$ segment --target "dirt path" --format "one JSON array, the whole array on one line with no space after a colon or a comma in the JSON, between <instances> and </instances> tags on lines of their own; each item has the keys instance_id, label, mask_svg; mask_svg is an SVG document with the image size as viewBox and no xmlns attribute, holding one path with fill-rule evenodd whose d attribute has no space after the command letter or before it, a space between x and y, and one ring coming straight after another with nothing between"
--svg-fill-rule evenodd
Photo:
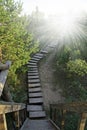
<instances>
[{"instance_id":1,"label":"dirt path","mask_svg":"<svg viewBox=\"0 0 87 130\"><path fill-rule=\"evenodd\" d=\"M49 104L54 103L63 102L64 100L63 96L62 95L62 91L60 87L56 82L55 80L55 76L54 73L55 69L53 65L54 60L53 62L53 60L55 55L55 49L54 51L44 58L40 63L39 71L41 80L42 87L44 100L44 105L46 110L50 109L49 108Z\"/></svg>"}]
</instances>

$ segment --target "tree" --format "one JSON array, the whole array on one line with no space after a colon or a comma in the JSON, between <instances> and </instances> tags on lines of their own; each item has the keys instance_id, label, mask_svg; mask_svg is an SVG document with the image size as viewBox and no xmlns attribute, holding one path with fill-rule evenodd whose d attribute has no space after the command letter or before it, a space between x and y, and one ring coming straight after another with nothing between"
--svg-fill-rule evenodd
<instances>
[{"instance_id":1,"label":"tree","mask_svg":"<svg viewBox=\"0 0 87 130\"><path fill-rule=\"evenodd\" d=\"M12 80L17 79L16 76L17 69L21 68L21 67L27 63L30 58L30 55L36 51L39 45L37 41L35 41L32 34L30 34L30 32L26 30L27 17L21 16L22 4L20 2L16 2L13 0L0 0L0 46L2 49L3 58L3 62L7 60L11 60L12 61L12 65L10 71L10 77Z\"/></svg>"}]
</instances>

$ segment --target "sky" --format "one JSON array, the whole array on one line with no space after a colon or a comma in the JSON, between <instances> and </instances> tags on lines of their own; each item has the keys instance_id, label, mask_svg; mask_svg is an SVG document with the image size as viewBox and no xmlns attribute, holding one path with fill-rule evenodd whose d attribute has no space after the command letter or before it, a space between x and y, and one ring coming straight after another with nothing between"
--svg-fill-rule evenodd
<instances>
[{"instance_id":1,"label":"sky","mask_svg":"<svg viewBox=\"0 0 87 130\"><path fill-rule=\"evenodd\" d=\"M45 13L46 14L54 14L62 12L75 11L77 12L81 10L86 10L87 12L87 0L21 0L22 3L23 1L23 13L30 14L31 14L31 12L35 10L36 6L38 6L39 10ZM16 0L14 1L18 1L20 0Z\"/></svg>"},{"instance_id":2,"label":"sky","mask_svg":"<svg viewBox=\"0 0 87 130\"><path fill-rule=\"evenodd\" d=\"M82 10L86 10L87 12L87 0L21 0L22 3L23 1L23 13L30 14L31 14L31 12L35 10L36 6L38 6L39 10L43 12L48 15L49 14L54 14L62 12L70 12L68 11L75 12L73 11L77 12ZM18 1L20 0L16 0L14 1Z\"/></svg>"}]
</instances>

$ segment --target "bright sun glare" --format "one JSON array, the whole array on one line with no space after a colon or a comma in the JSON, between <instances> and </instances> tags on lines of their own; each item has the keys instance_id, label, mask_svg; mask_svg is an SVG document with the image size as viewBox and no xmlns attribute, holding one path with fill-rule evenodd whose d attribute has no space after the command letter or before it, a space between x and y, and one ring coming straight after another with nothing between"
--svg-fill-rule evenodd
<instances>
[{"instance_id":1,"label":"bright sun glare","mask_svg":"<svg viewBox=\"0 0 87 130\"><path fill-rule=\"evenodd\" d=\"M61 37L61 39L64 37L69 37L69 36L73 37L74 40L76 36L77 37L81 37L82 35L86 35L81 28L81 26L79 24L80 19L82 20L83 18L82 11L85 12L87 12L87 1L85 0L21 0L25 3L24 8L25 12L30 13L28 12L32 13L32 12L36 7L37 5L39 9L39 11L44 12L45 16L49 19L46 20L48 20L47 25L47 30L46 34L48 32L52 33L52 31L56 38L57 37ZM49 33L50 37L52 37L51 33L50 35ZM43 29L44 31L44 26Z\"/></svg>"},{"instance_id":2,"label":"bright sun glare","mask_svg":"<svg viewBox=\"0 0 87 130\"><path fill-rule=\"evenodd\" d=\"M72 35L77 33L78 34L77 30L79 29L78 24L79 19L82 17L82 11L85 11L86 9L85 5L82 4L80 0L64 0L66 1L62 0L60 1L58 0L54 0L55 4L55 6L53 9L54 4L53 6L51 2L50 7L46 8L45 9L45 14L52 14L54 15L50 15L54 17L51 17L52 22L51 26L52 25L55 31L57 30L57 32L59 32L63 35L61 36L65 36L69 34L71 34ZM43 5L42 8L44 5L43 3Z\"/></svg>"}]
</instances>

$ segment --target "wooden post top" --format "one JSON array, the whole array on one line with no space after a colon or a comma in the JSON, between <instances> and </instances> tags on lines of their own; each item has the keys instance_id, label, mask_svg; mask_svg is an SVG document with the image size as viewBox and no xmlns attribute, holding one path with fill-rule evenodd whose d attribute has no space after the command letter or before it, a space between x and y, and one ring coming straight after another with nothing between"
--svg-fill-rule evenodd
<instances>
[{"instance_id":1,"label":"wooden post top","mask_svg":"<svg viewBox=\"0 0 87 130\"><path fill-rule=\"evenodd\" d=\"M11 61L7 61L6 64L0 64L0 71L1 69L0 76L0 95L1 97L2 93L7 77L8 73L8 70L11 64Z\"/></svg>"},{"instance_id":2,"label":"wooden post top","mask_svg":"<svg viewBox=\"0 0 87 130\"><path fill-rule=\"evenodd\" d=\"M0 62L0 68L1 72L2 70L6 70L9 69L10 65L11 67L11 61L7 61L6 64L4 64Z\"/></svg>"}]
</instances>

